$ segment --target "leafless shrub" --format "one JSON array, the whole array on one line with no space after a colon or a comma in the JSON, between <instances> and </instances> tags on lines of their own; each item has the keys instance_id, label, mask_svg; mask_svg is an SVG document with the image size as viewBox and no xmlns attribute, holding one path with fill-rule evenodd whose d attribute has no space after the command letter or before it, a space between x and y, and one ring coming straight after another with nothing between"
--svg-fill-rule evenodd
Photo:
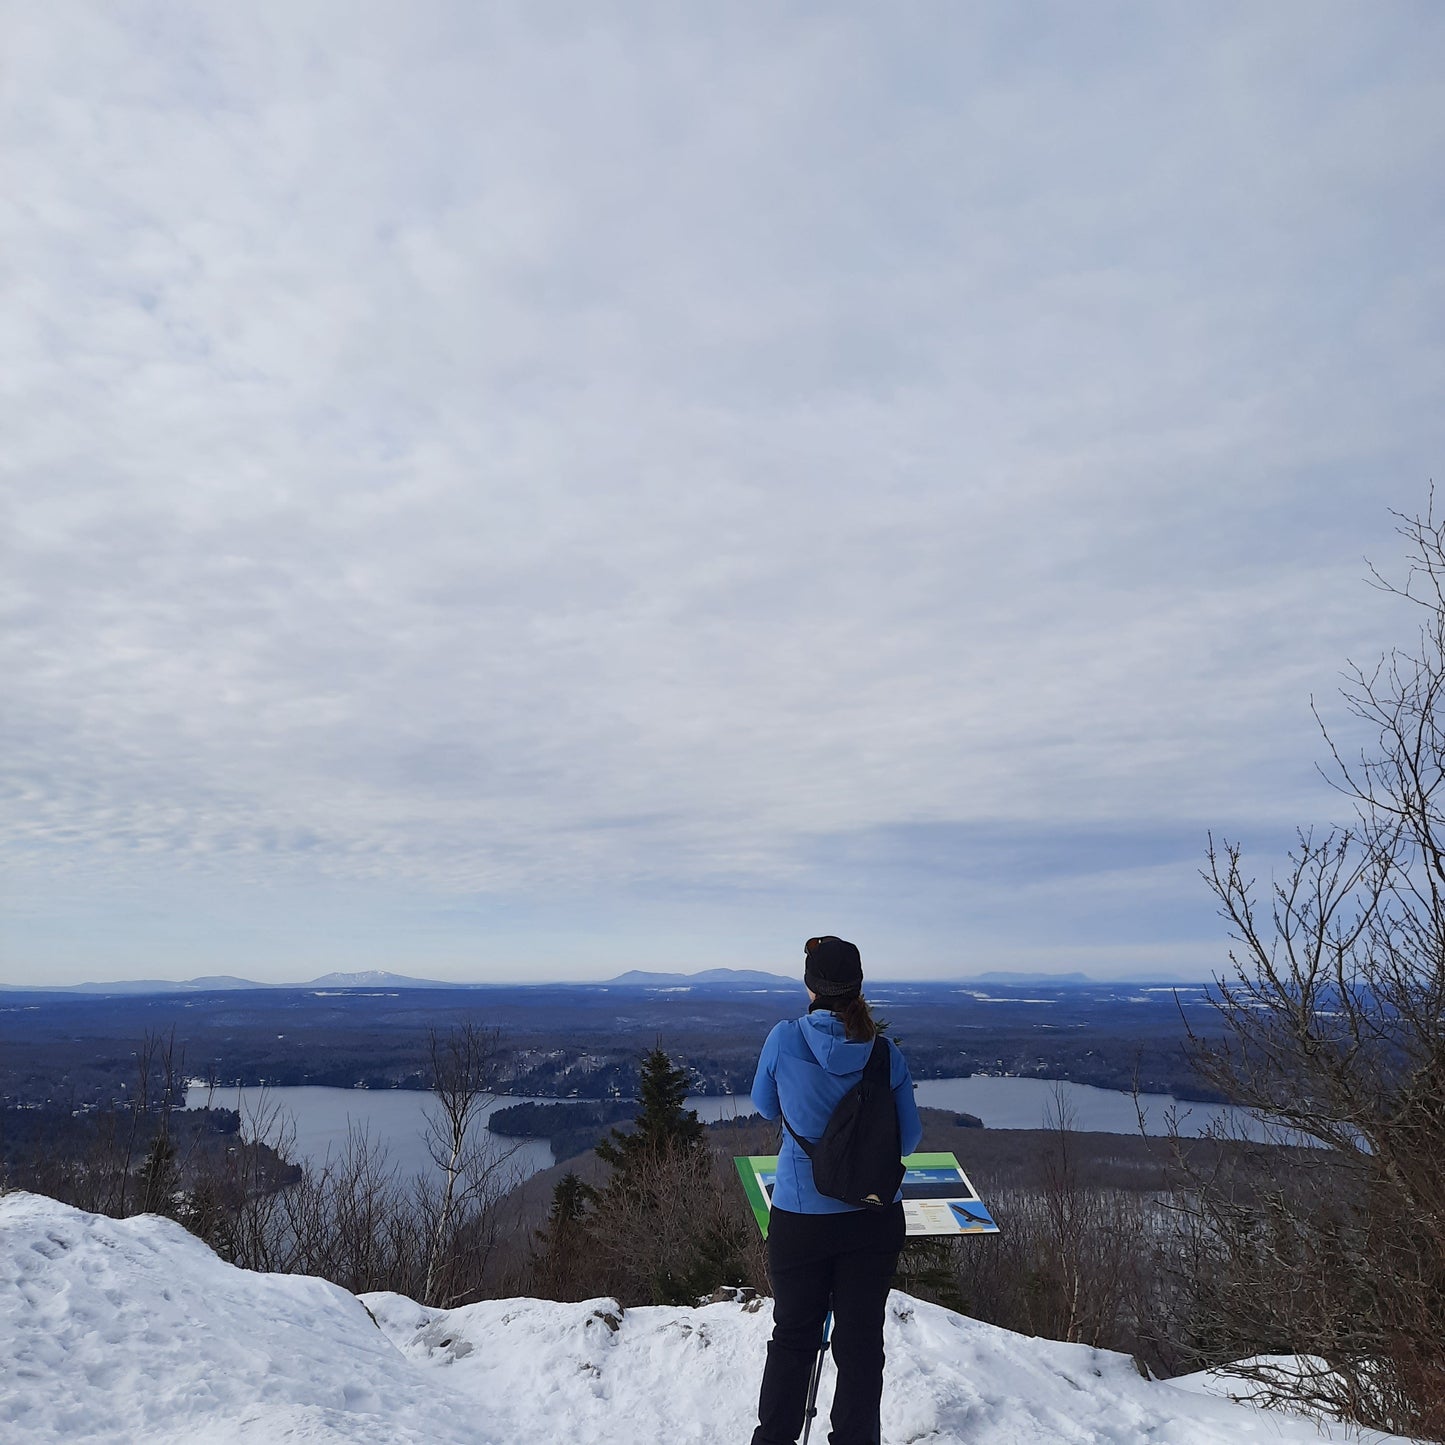
<instances>
[{"instance_id":1,"label":"leafless shrub","mask_svg":"<svg viewBox=\"0 0 1445 1445\"><path fill-rule=\"evenodd\" d=\"M1050 1128L1038 1135L1032 1180L987 1190L988 1205L1000 1227L999 1235L964 1238L954 1246L954 1300L939 1298L974 1316L1019 1332L1130 1352L1157 1369L1167 1366L1170 1291L1161 1271L1161 1253L1166 1243L1165 1217L1154 1191L1124 1189L1105 1182L1104 1173L1082 1149L1069 1108L1060 1094L1055 1100Z\"/></svg>"},{"instance_id":2,"label":"leafless shrub","mask_svg":"<svg viewBox=\"0 0 1445 1445\"><path fill-rule=\"evenodd\" d=\"M384 1148L362 1128L353 1125L339 1154L320 1165L303 1164L300 1179L278 1195L279 1210L272 1224L272 1239L282 1268L325 1277L355 1292L386 1289L418 1295L425 1278L429 1238L408 1185L400 1179Z\"/></svg>"},{"instance_id":3,"label":"leafless shrub","mask_svg":"<svg viewBox=\"0 0 1445 1445\"><path fill-rule=\"evenodd\" d=\"M176 1213L182 1174L196 1140L194 1133L181 1140L173 1137L172 1112L184 1096L184 1050L177 1050L173 1033L148 1032L134 1053L136 1070L119 1095L104 1108L86 1113L75 1109L76 1127L64 1148L37 1146L29 1159L10 1170L12 1182L93 1212L121 1217L140 1212Z\"/></svg>"},{"instance_id":4,"label":"leafless shrub","mask_svg":"<svg viewBox=\"0 0 1445 1445\"><path fill-rule=\"evenodd\" d=\"M1234 1102L1276 1119L1294 1135L1319 1145L1322 1163L1305 1178L1272 1183L1229 1178L1199 1183L1190 1228L1200 1270L1195 1333L1201 1350L1276 1346L1320 1357L1326 1368L1301 1378L1294 1399L1395 1433L1445 1440L1445 1121L1445 682L1445 531L1430 513L1400 520L1412 567L1402 587L1374 575L1381 589L1418 606L1421 623L1414 652L1394 651L1370 669L1350 667L1342 697L1373 740L1357 758L1345 756L1325 731L1333 784L1355 809L1355 823L1319 837L1302 831L1284 874L1260 895L1236 845L1211 843L1205 875L1234 940L1230 974L1217 985L1222 1037L1192 1040L1196 1069Z\"/></svg>"},{"instance_id":5,"label":"leafless shrub","mask_svg":"<svg viewBox=\"0 0 1445 1445\"><path fill-rule=\"evenodd\" d=\"M290 1267L294 1251L287 1245L283 1228L285 1188L299 1180L301 1170L293 1163L295 1124L273 1096L263 1089L240 1100L240 1126L221 1149L202 1150L184 1172L178 1219L226 1259L245 1268L281 1272Z\"/></svg>"}]
</instances>

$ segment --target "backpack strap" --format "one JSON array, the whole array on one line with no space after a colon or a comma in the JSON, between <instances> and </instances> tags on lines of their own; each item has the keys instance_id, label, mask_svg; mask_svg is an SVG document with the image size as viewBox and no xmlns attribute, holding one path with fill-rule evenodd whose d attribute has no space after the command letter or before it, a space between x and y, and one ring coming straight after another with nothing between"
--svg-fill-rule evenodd
<instances>
[{"instance_id":1,"label":"backpack strap","mask_svg":"<svg viewBox=\"0 0 1445 1445\"><path fill-rule=\"evenodd\" d=\"M889 1055L888 1042L884 1035L880 1033L874 1036L873 1048L865 1067L865 1074L871 1072L875 1077L880 1074L889 1079L891 1088L891 1069L889 1065Z\"/></svg>"},{"instance_id":2,"label":"backpack strap","mask_svg":"<svg viewBox=\"0 0 1445 1445\"><path fill-rule=\"evenodd\" d=\"M891 1069L886 1038L881 1033L875 1035L871 1052L863 1070L863 1082L877 1084L880 1072L891 1084ZM787 1131L811 1161L816 1141L810 1142L794 1130L782 1109L780 1096L779 1102L780 1116Z\"/></svg>"},{"instance_id":3,"label":"backpack strap","mask_svg":"<svg viewBox=\"0 0 1445 1445\"><path fill-rule=\"evenodd\" d=\"M813 1156L814 1145L796 1132L786 1118L780 1103L780 1116L787 1131L810 1160Z\"/></svg>"}]
</instances>

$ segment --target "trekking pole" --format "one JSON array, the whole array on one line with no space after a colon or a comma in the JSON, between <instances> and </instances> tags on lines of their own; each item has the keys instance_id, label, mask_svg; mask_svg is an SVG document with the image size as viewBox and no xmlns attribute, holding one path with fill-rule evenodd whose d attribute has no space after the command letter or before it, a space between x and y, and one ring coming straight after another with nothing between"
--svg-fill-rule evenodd
<instances>
[{"instance_id":1,"label":"trekking pole","mask_svg":"<svg viewBox=\"0 0 1445 1445\"><path fill-rule=\"evenodd\" d=\"M825 1356L829 1348L832 1320L831 1306L824 1321L822 1338L817 1358L812 1373L807 1396L804 1427L801 1445L807 1445L813 1421L817 1413L816 1400Z\"/></svg>"}]
</instances>

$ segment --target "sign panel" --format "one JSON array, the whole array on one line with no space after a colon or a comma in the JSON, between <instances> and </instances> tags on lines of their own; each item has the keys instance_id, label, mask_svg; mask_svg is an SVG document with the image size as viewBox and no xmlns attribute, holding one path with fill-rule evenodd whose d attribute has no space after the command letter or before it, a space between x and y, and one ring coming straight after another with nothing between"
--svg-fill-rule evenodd
<instances>
[{"instance_id":1,"label":"sign panel","mask_svg":"<svg viewBox=\"0 0 1445 1445\"><path fill-rule=\"evenodd\" d=\"M908 1237L990 1234L999 1230L953 1153L917 1153L903 1158L906 1172L901 1188ZM776 1180L777 1156L744 1156L734 1160L762 1235L767 1237L772 1191Z\"/></svg>"}]
</instances>

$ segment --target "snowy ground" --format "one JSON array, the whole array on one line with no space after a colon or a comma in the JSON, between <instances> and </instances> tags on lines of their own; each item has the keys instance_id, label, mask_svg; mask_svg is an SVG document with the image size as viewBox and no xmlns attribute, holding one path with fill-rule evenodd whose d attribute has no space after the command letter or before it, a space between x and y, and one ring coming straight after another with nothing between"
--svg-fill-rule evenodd
<instances>
[{"instance_id":1,"label":"snowy ground","mask_svg":"<svg viewBox=\"0 0 1445 1445\"><path fill-rule=\"evenodd\" d=\"M770 1321L766 1304L620 1310L608 1300L569 1305L515 1298L439 1312L394 1295L355 1296L314 1278L246 1273L226 1265L177 1225L153 1216L115 1222L21 1192L0 1198L0 1434L5 1442L223 1445L285 1442L375 1442L379 1445L554 1445L558 1442L729 1445L747 1441ZM1017 1336L895 1293L888 1325L883 1445L1239 1445L1361 1438L1164 1383L1145 1381L1126 1356Z\"/></svg>"}]
</instances>

